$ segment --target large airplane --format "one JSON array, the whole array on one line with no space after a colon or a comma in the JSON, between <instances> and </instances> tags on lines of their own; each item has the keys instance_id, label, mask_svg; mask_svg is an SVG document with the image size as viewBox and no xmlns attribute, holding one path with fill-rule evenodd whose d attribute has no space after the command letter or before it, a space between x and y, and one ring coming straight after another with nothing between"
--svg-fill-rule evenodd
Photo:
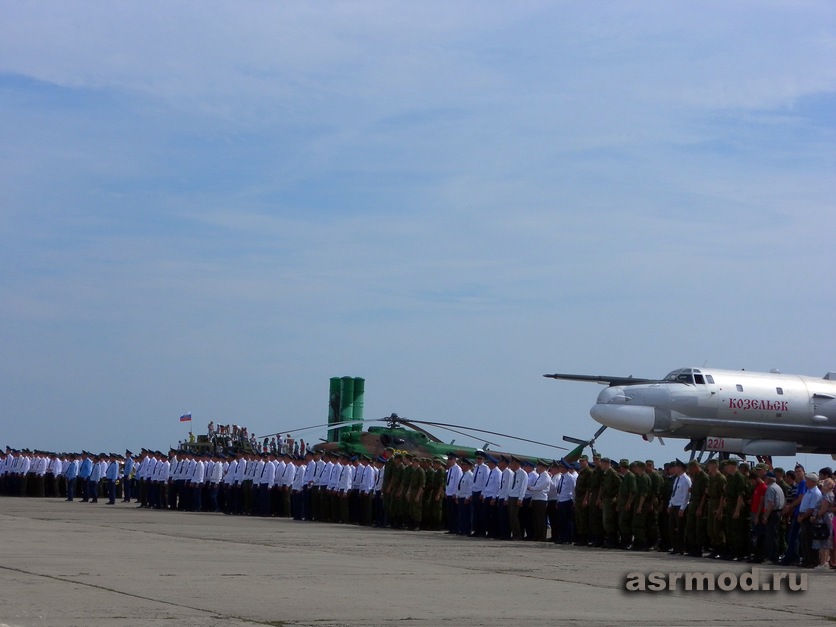
<instances>
[{"instance_id":1,"label":"large airplane","mask_svg":"<svg viewBox=\"0 0 836 627\"><path fill-rule=\"evenodd\" d=\"M784 374L774 370L768 373L704 368L681 368L658 380L629 377L564 374L545 374L548 378L599 383L609 385L599 395L589 414L602 425L642 436L651 442L655 437L690 439L687 448L694 452L708 451L761 456L793 456L799 453L830 454L836 460L836 372L828 372L823 378Z\"/></svg>"}]
</instances>

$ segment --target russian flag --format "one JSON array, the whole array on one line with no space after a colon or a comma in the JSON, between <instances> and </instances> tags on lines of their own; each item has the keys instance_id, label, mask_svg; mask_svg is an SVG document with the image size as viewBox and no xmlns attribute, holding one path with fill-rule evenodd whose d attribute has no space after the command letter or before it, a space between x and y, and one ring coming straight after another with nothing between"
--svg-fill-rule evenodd
<instances>
[{"instance_id":1,"label":"russian flag","mask_svg":"<svg viewBox=\"0 0 836 627\"><path fill-rule=\"evenodd\" d=\"M191 421L192 419L191 412L185 414L180 416L179 421L182 422Z\"/></svg>"}]
</instances>

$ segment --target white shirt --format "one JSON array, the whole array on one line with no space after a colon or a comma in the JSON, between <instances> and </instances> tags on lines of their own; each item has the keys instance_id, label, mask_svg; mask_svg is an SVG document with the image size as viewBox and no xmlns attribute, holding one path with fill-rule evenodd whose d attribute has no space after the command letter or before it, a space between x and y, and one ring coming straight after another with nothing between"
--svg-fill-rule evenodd
<instances>
[{"instance_id":1,"label":"white shirt","mask_svg":"<svg viewBox=\"0 0 836 627\"><path fill-rule=\"evenodd\" d=\"M489 469L486 483L481 495L486 499L492 499L496 497L499 491L502 473L497 466L492 469Z\"/></svg>"},{"instance_id":2,"label":"white shirt","mask_svg":"<svg viewBox=\"0 0 836 627\"><path fill-rule=\"evenodd\" d=\"M562 476L558 471L551 478L551 485L549 489L548 496L548 501L552 502L556 502L558 499L558 482Z\"/></svg>"},{"instance_id":3,"label":"white shirt","mask_svg":"<svg viewBox=\"0 0 836 627\"><path fill-rule=\"evenodd\" d=\"M359 462L355 467L352 463L353 470L352 489L359 490L361 489L361 484L363 476L364 468Z\"/></svg>"},{"instance_id":4,"label":"white shirt","mask_svg":"<svg viewBox=\"0 0 836 627\"><path fill-rule=\"evenodd\" d=\"M375 476L374 467L370 465L362 466L361 467L363 471L363 475L361 479L360 490L365 494L370 494L374 488L375 484Z\"/></svg>"},{"instance_id":5,"label":"white shirt","mask_svg":"<svg viewBox=\"0 0 836 627\"><path fill-rule=\"evenodd\" d=\"M243 459L238 460L236 466L235 473L233 477L233 480L236 485L241 485L245 479L247 464L248 466L248 460L241 458Z\"/></svg>"},{"instance_id":6,"label":"white shirt","mask_svg":"<svg viewBox=\"0 0 836 627\"><path fill-rule=\"evenodd\" d=\"M154 475L152 478L155 481L159 481L164 482L168 480L169 473L170 467L170 461L165 460L157 464L155 468Z\"/></svg>"},{"instance_id":7,"label":"white shirt","mask_svg":"<svg viewBox=\"0 0 836 627\"><path fill-rule=\"evenodd\" d=\"M501 471L500 482L500 487L497 494L497 498L501 500L507 500L514 473L510 468L507 467Z\"/></svg>"},{"instance_id":8,"label":"white shirt","mask_svg":"<svg viewBox=\"0 0 836 627\"><path fill-rule=\"evenodd\" d=\"M533 501L546 501L548 497L548 492L551 485L551 476L546 470L545 472L540 473L532 486L528 487L527 491L527 495L531 497Z\"/></svg>"},{"instance_id":9,"label":"white shirt","mask_svg":"<svg viewBox=\"0 0 836 627\"><path fill-rule=\"evenodd\" d=\"M340 476L342 471L343 465L339 463L332 463L331 471L326 485L329 490L337 490Z\"/></svg>"},{"instance_id":10,"label":"white shirt","mask_svg":"<svg viewBox=\"0 0 836 627\"><path fill-rule=\"evenodd\" d=\"M688 504L690 497L690 491L692 483L690 478L685 472L675 478L673 491L669 503L670 507L678 507L683 510Z\"/></svg>"},{"instance_id":11,"label":"white shirt","mask_svg":"<svg viewBox=\"0 0 836 627\"><path fill-rule=\"evenodd\" d=\"M305 465L304 478L304 484L309 486L312 485L317 467L316 461L311 460Z\"/></svg>"},{"instance_id":12,"label":"white shirt","mask_svg":"<svg viewBox=\"0 0 836 627\"><path fill-rule=\"evenodd\" d=\"M473 485L474 475L472 470L468 470L463 473L458 483L456 496L461 499L467 499L472 497L473 489L472 490Z\"/></svg>"},{"instance_id":13,"label":"white shirt","mask_svg":"<svg viewBox=\"0 0 836 627\"><path fill-rule=\"evenodd\" d=\"M223 480L224 484L230 485L234 482L234 478L237 468L238 460L233 459L229 464L226 470Z\"/></svg>"},{"instance_id":14,"label":"white shirt","mask_svg":"<svg viewBox=\"0 0 836 627\"><path fill-rule=\"evenodd\" d=\"M452 497L457 495L459 479L461 479L463 472L461 467L457 464L454 464L447 469L446 478L445 495Z\"/></svg>"},{"instance_id":15,"label":"white shirt","mask_svg":"<svg viewBox=\"0 0 836 627\"><path fill-rule=\"evenodd\" d=\"M489 468L483 461L475 464L473 471L474 477L472 492L482 492L487 482L489 472Z\"/></svg>"},{"instance_id":16,"label":"white shirt","mask_svg":"<svg viewBox=\"0 0 836 627\"><path fill-rule=\"evenodd\" d=\"M374 492L381 492L384 479L384 473L385 467L378 468L374 467L375 475Z\"/></svg>"},{"instance_id":17,"label":"white shirt","mask_svg":"<svg viewBox=\"0 0 836 627\"><path fill-rule=\"evenodd\" d=\"M305 484L305 480L306 468L301 465L299 466L295 466L296 470L295 471L294 478L291 485L291 489L294 491L301 491Z\"/></svg>"},{"instance_id":18,"label":"white shirt","mask_svg":"<svg viewBox=\"0 0 836 627\"><path fill-rule=\"evenodd\" d=\"M274 480L276 467L274 461L269 461L263 465L259 479L259 484L265 486L269 489L274 485Z\"/></svg>"},{"instance_id":19,"label":"white shirt","mask_svg":"<svg viewBox=\"0 0 836 627\"><path fill-rule=\"evenodd\" d=\"M321 460L317 464L317 470L314 477L314 485L320 487L327 486L333 466L333 462L324 462Z\"/></svg>"},{"instance_id":20,"label":"white shirt","mask_svg":"<svg viewBox=\"0 0 836 627\"><path fill-rule=\"evenodd\" d=\"M196 461L193 475L190 482L197 484L202 484L204 481L205 466L203 461Z\"/></svg>"},{"instance_id":21,"label":"white shirt","mask_svg":"<svg viewBox=\"0 0 836 627\"><path fill-rule=\"evenodd\" d=\"M513 498L515 497L521 499L525 496L527 489L529 477L527 472L522 467L516 471L512 471L513 475L511 478L511 486L509 487L508 498Z\"/></svg>"},{"instance_id":22,"label":"white shirt","mask_svg":"<svg viewBox=\"0 0 836 627\"><path fill-rule=\"evenodd\" d=\"M286 463L283 471L281 477L281 486L286 487L290 487L293 483L294 480L297 473L297 467L292 463Z\"/></svg>"},{"instance_id":23,"label":"white shirt","mask_svg":"<svg viewBox=\"0 0 836 627\"><path fill-rule=\"evenodd\" d=\"M188 472L189 464L187 459L176 459L171 462L174 464L173 471L170 475L173 480L177 481L181 481L185 479L186 472Z\"/></svg>"},{"instance_id":24,"label":"white shirt","mask_svg":"<svg viewBox=\"0 0 836 627\"><path fill-rule=\"evenodd\" d=\"M574 499L574 490L577 478L577 474L572 472L567 472L565 473L561 473L557 479L557 497L558 502L566 502Z\"/></svg>"},{"instance_id":25,"label":"white shirt","mask_svg":"<svg viewBox=\"0 0 836 627\"><path fill-rule=\"evenodd\" d=\"M337 489L341 492L347 492L351 488L353 477L353 468L348 465L340 465L339 468L337 484Z\"/></svg>"},{"instance_id":26,"label":"white shirt","mask_svg":"<svg viewBox=\"0 0 836 627\"><path fill-rule=\"evenodd\" d=\"M211 468L208 478L209 483L213 484L217 484L221 482L222 477L223 473L223 464L219 462L214 462Z\"/></svg>"}]
</instances>

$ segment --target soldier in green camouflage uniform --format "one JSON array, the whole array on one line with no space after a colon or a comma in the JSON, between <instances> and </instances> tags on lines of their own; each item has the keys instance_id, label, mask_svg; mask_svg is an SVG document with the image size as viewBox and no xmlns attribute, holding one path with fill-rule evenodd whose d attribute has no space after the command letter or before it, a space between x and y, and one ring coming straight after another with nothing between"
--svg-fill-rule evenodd
<instances>
[{"instance_id":1,"label":"soldier in green camouflage uniform","mask_svg":"<svg viewBox=\"0 0 836 627\"><path fill-rule=\"evenodd\" d=\"M661 475L655 468L654 460L646 460L645 465L646 473L651 483L651 490L646 519L646 534L648 549L653 549L658 545L659 541L658 513L660 506L660 502L663 480Z\"/></svg>"},{"instance_id":2,"label":"soldier in green camouflage uniform","mask_svg":"<svg viewBox=\"0 0 836 627\"><path fill-rule=\"evenodd\" d=\"M726 559L739 561L745 558L747 549L747 538L741 534L740 517L749 517L744 508L746 489L746 481L743 475L737 471L737 462L733 460L726 460L724 468L727 480L723 506L723 519L727 545Z\"/></svg>"},{"instance_id":3,"label":"soldier in green camouflage uniform","mask_svg":"<svg viewBox=\"0 0 836 627\"><path fill-rule=\"evenodd\" d=\"M403 455L399 453L394 456L393 460L387 461L387 465L384 471L384 483L386 491L384 495L384 507L385 507L390 526L396 529L400 524L400 516L397 507L397 495L401 489L404 467Z\"/></svg>"},{"instance_id":4,"label":"soldier in green camouflage uniform","mask_svg":"<svg viewBox=\"0 0 836 627\"><path fill-rule=\"evenodd\" d=\"M428 458L421 458L421 466L425 474L425 484L422 496L422 521L421 528L430 530L432 513L432 503L436 490L436 474L431 465L431 460Z\"/></svg>"},{"instance_id":5,"label":"soldier in green camouflage uniform","mask_svg":"<svg viewBox=\"0 0 836 627\"><path fill-rule=\"evenodd\" d=\"M660 506L657 516L659 531L659 539L658 550L661 552L667 552L671 547L671 540L669 532L668 505L672 496L673 488L675 479L673 475L673 463L665 463L662 475L662 481L660 501Z\"/></svg>"},{"instance_id":6,"label":"soldier in green camouflage uniform","mask_svg":"<svg viewBox=\"0 0 836 627\"><path fill-rule=\"evenodd\" d=\"M444 467L445 462L444 458L438 456L433 459L431 471L435 474L435 487L434 494L431 495L430 514L430 524L429 528L433 530L442 530L442 524L443 506L445 498L445 489L446 473Z\"/></svg>"},{"instance_id":7,"label":"soldier in green camouflage uniform","mask_svg":"<svg viewBox=\"0 0 836 627\"><path fill-rule=\"evenodd\" d=\"M688 555L694 557L701 557L703 549L707 544L706 524L707 502L707 492L709 480L709 476L700 466L698 460L690 460L688 470L692 482L689 505L686 512L686 540L685 544Z\"/></svg>"},{"instance_id":8,"label":"soldier in green camouflage uniform","mask_svg":"<svg viewBox=\"0 0 836 627\"><path fill-rule=\"evenodd\" d=\"M404 463L401 472L400 485L398 490L395 495L394 509L397 517L397 528L409 527L410 508L410 504L407 500L407 496L411 483L411 478L413 471L413 465L414 455L410 453L404 454Z\"/></svg>"},{"instance_id":9,"label":"soldier in green camouflage uniform","mask_svg":"<svg viewBox=\"0 0 836 627\"><path fill-rule=\"evenodd\" d=\"M618 494L617 506L618 516L618 526L620 534L620 548L626 548L631 544L632 536L632 521L633 503L637 488L635 474L630 471L630 462L626 459L621 459L619 465L619 471L621 475L621 482Z\"/></svg>"},{"instance_id":10,"label":"soldier in green camouflage uniform","mask_svg":"<svg viewBox=\"0 0 836 627\"><path fill-rule=\"evenodd\" d=\"M597 453L593 455L593 462L595 466L590 481L590 488L588 496L589 523L590 539L590 545L594 547L599 547L603 545L604 537L604 532L602 512L600 501L601 482L604 474L604 470L601 463L601 455Z\"/></svg>"},{"instance_id":11,"label":"soldier in green camouflage uniform","mask_svg":"<svg viewBox=\"0 0 836 627\"><path fill-rule=\"evenodd\" d=\"M726 550L725 546L726 542L723 517L723 504L727 482L727 478L719 468L719 463L717 459L711 459L706 464L709 477L707 492L707 528L708 536L711 547L711 553L709 557L716 558L724 554Z\"/></svg>"},{"instance_id":12,"label":"soldier in green camouflage uniform","mask_svg":"<svg viewBox=\"0 0 836 627\"><path fill-rule=\"evenodd\" d=\"M750 526L751 518L750 514L752 497L754 492L754 485L750 478L755 472L746 461L738 464L738 474L741 475L743 482L743 503L740 515L736 520L737 532L740 537L744 547L744 556L748 556L750 552L749 547L750 543L751 531Z\"/></svg>"},{"instance_id":13,"label":"soldier in green camouflage uniform","mask_svg":"<svg viewBox=\"0 0 836 627\"><path fill-rule=\"evenodd\" d=\"M423 516L423 495L426 483L426 473L419 458L413 458L409 477L408 488L405 494L405 516L407 528L415 531L419 531Z\"/></svg>"},{"instance_id":14,"label":"soldier in green camouflage uniform","mask_svg":"<svg viewBox=\"0 0 836 627\"><path fill-rule=\"evenodd\" d=\"M381 487L381 497L386 518L390 519L392 514L391 509L391 486L395 473L395 465L399 463L398 458L393 452L389 453L391 447L386 449L387 460L384 465L383 470L384 474L383 483Z\"/></svg>"},{"instance_id":15,"label":"soldier in green camouflage uniform","mask_svg":"<svg viewBox=\"0 0 836 627\"><path fill-rule=\"evenodd\" d=\"M621 475L612 467L610 458L602 458L601 462L604 469L601 481L601 489L599 498L602 511L602 521L605 537L605 548L616 548L619 543L617 512L617 500L621 483Z\"/></svg>"},{"instance_id":16,"label":"soldier in green camouflage uniform","mask_svg":"<svg viewBox=\"0 0 836 627\"><path fill-rule=\"evenodd\" d=\"M652 486L650 478L647 476L645 463L635 460L630 466L630 471L633 475L636 487L632 505L632 527L633 541L629 548L633 550L644 551L648 549L646 530L648 513L652 496Z\"/></svg>"},{"instance_id":17,"label":"soldier in green camouflage uniform","mask_svg":"<svg viewBox=\"0 0 836 627\"><path fill-rule=\"evenodd\" d=\"M574 496L575 537L574 546L587 546L589 535L589 505L588 500L592 475L593 471L588 464L588 455L582 455L579 459L580 469L576 481Z\"/></svg>"}]
</instances>

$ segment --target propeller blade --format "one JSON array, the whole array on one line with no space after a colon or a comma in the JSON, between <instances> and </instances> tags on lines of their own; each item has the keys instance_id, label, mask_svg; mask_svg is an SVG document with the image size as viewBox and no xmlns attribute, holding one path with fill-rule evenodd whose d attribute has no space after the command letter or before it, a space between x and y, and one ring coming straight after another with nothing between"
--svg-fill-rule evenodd
<instances>
[{"instance_id":1,"label":"propeller blade","mask_svg":"<svg viewBox=\"0 0 836 627\"><path fill-rule=\"evenodd\" d=\"M593 441L597 439L608 427L607 425L603 425L596 431L592 439Z\"/></svg>"}]
</instances>

